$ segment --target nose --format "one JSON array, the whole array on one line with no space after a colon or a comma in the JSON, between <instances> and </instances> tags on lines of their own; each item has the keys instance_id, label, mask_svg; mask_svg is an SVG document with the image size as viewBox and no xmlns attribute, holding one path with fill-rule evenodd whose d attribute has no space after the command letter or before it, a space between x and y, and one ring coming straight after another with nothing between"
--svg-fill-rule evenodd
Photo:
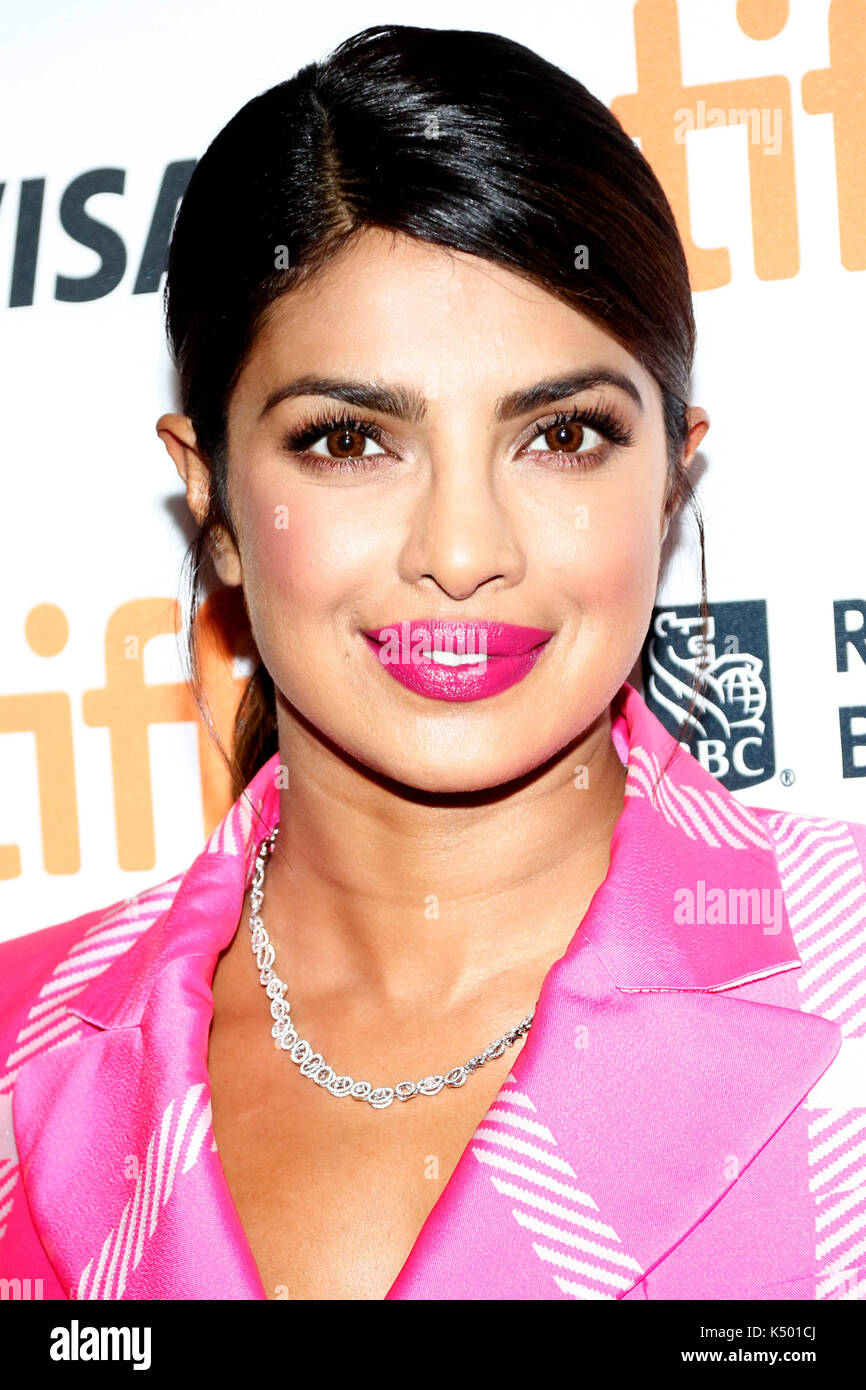
<instances>
[{"instance_id":1,"label":"nose","mask_svg":"<svg viewBox=\"0 0 866 1390\"><path fill-rule=\"evenodd\" d=\"M471 451L445 444L432 458L428 484L414 508L406 541L400 556L401 579L413 585L433 585L456 601L468 599L483 585L494 584L496 588L508 588L519 582L526 566L523 548L518 535L514 510L491 460L486 459L482 444Z\"/></svg>"}]
</instances>

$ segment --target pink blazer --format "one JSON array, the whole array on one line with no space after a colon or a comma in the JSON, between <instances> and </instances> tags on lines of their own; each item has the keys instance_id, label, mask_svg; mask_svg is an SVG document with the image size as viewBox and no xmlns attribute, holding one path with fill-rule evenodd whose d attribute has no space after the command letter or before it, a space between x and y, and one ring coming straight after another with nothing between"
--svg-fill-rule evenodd
<instances>
[{"instance_id":1,"label":"pink blazer","mask_svg":"<svg viewBox=\"0 0 866 1390\"><path fill-rule=\"evenodd\" d=\"M659 797L650 788L673 740L627 682L614 701L614 741L628 772L625 806L613 833L609 869L567 951L547 972L528 1040L462 1156L387 1296L391 1299L863 1299L866 1284L866 825L745 807L689 755L675 757ZM277 755L258 771L240 797L186 872L126 900L0 945L0 1275L56 1299L263 1299L266 1295L229 1191L211 1128L207 1052L215 962L236 928L256 849L278 814Z\"/></svg>"}]
</instances>

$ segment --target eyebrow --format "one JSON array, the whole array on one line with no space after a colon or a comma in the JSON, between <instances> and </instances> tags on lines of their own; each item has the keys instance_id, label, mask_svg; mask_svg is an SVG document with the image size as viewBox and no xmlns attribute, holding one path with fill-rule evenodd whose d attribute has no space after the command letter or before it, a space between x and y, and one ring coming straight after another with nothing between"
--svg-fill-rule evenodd
<instances>
[{"instance_id":1,"label":"eyebrow","mask_svg":"<svg viewBox=\"0 0 866 1390\"><path fill-rule=\"evenodd\" d=\"M419 423L426 415L427 403L423 395L411 388L354 380L306 375L293 380L269 394L260 413L260 419L283 400L301 396L324 396L340 400L350 405L374 411L411 423ZM578 393L602 386L612 386L626 393L643 413L644 403L637 386L627 374L607 367L590 367L559 377L549 377L499 398L495 407L496 420L505 421Z\"/></svg>"}]
</instances>

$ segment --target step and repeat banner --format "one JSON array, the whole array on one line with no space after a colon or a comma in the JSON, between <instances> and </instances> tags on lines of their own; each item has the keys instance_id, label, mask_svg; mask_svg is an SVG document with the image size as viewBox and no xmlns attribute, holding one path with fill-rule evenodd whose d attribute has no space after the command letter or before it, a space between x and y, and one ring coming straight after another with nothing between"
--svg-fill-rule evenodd
<instances>
[{"instance_id":1,"label":"step and repeat banner","mask_svg":"<svg viewBox=\"0 0 866 1390\"><path fill-rule=\"evenodd\" d=\"M631 677L668 728L680 729L695 663L709 665L707 698L693 750L707 768L748 804L866 822L866 488L862 324L866 315L866 2L860 0L578 0L521 4L404 0L399 6L330 0L308 12L275 0L230 3L75 0L8 1L1 16L0 289L2 296L2 607L0 617L0 939L25 933L131 895L186 868L229 803L229 782L184 682L181 561L193 532L180 482L154 428L159 414L179 407L160 314L165 258L173 217L196 160L239 106L368 24L388 22L503 32L570 71L610 106L653 164L674 208L690 261L699 339L692 400L708 409L712 425L692 472L705 524L711 641L700 646L700 549L689 512L669 535L656 607L644 651ZM208 695L224 738L250 666L234 599L214 592L198 617Z\"/></svg>"}]
</instances>

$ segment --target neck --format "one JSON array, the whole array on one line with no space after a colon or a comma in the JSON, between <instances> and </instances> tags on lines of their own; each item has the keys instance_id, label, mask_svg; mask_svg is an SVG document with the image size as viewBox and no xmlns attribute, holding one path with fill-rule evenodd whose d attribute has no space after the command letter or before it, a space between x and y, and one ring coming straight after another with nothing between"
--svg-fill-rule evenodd
<instances>
[{"instance_id":1,"label":"neck","mask_svg":"<svg viewBox=\"0 0 866 1390\"><path fill-rule=\"evenodd\" d=\"M280 793L280 831L267 865L262 916L276 951L276 972L289 982L289 997L323 997L361 990L371 1001L403 1007L433 995L442 1005L457 1004L498 979L542 979L552 962L564 953L608 867L611 833L623 806L626 773L612 744L608 708L584 735L536 773L489 792L441 797L418 793L375 776L317 738L307 727L290 722L280 730L280 760L289 770L289 786ZM575 786L574 765L586 767L586 789Z\"/></svg>"}]
</instances>

